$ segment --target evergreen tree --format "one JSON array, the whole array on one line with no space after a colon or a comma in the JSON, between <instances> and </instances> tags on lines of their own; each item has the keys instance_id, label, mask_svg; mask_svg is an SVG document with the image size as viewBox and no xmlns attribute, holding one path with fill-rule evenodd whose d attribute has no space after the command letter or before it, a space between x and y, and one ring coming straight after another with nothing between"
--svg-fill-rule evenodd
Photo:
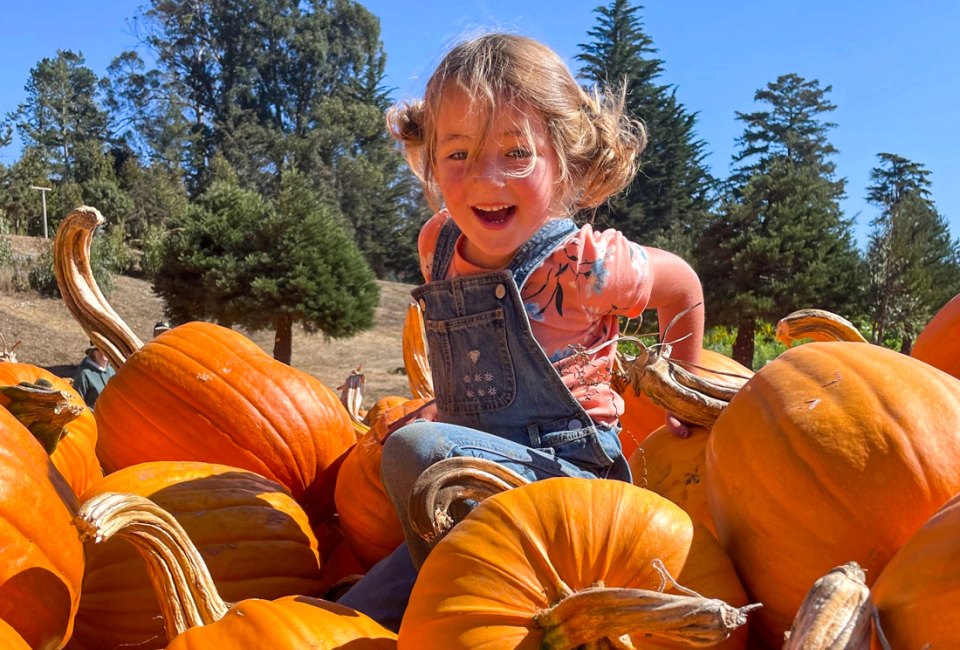
<instances>
[{"instance_id":1,"label":"evergreen tree","mask_svg":"<svg viewBox=\"0 0 960 650\"><path fill-rule=\"evenodd\" d=\"M25 147L34 147L41 153L54 174L63 182L76 182L87 170L77 168L83 161L78 160L78 153L84 145L106 146L108 117L97 103L99 79L93 71L84 65L85 61L82 54L60 50L55 58L44 58L30 72L30 77L25 87L28 98L7 116L13 122Z\"/></svg>"},{"instance_id":2,"label":"evergreen tree","mask_svg":"<svg viewBox=\"0 0 960 650\"><path fill-rule=\"evenodd\" d=\"M17 235L41 236L43 232L42 213L42 197L39 191L30 188L31 186L50 187L50 169L42 152L37 148L28 146L22 150L20 158L0 177L0 213L4 221L4 232ZM46 200L52 199L49 192Z\"/></svg>"},{"instance_id":3,"label":"evergreen tree","mask_svg":"<svg viewBox=\"0 0 960 650\"><path fill-rule=\"evenodd\" d=\"M870 273L868 287L869 310L871 318L873 342L881 344L888 340L900 338L902 352L909 353L915 337L935 312L953 296L960 283L960 241L951 238L946 220L938 212L930 196L929 172L924 166L896 154L880 153L880 164L872 170L866 199L881 210L871 223L872 229L867 254L867 262Z\"/></svg>"},{"instance_id":4,"label":"evergreen tree","mask_svg":"<svg viewBox=\"0 0 960 650\"><path fill-rule=\"evenodd\" d=\"M699 270L706 295L708 323L737 327L733 358L749 367L753 364L755 332L759 321L775 321L796 309L818 307L856 318L861 310L856 299L862 268L853 240L851 222L843 217L839 204L844 192L844 180L834 178L834 166L829 157L835 150L827 138L831 124L821 117L835 108L825 97L831 89L789 73L755 94L755 100L767 103L767 110L736 114L746 125L734 160L740 164L731 177L727 194L718 215L710 223L699 246Z\"/></svg>"},{"instance_id":5,"label":"evergreen tree","mask_svg":"<svg viewBox=\"0 0 960 650\"><path fill-rule=\"evenodd\" d=\"M241 189L224 174L219 174L207 191L191 206L166 239L159 271L154 278L154 289L164 298L170 316L179 321L201 318L213 320L227 326L239 325L251 330L275 330L274 357L289 364L292 357L292 325L298 321L309 332L321 331L325 336L344 337L370 327L379 296L377 284L358 249L327 208L318 201L301 175L287 170L278 199L266 202L254 191Z\"/></svg>"},{"instance_id":6,"label":"evergreen tree","mask_svg":"<svg viewBox=\"0 0 960 650\"><path fill-rule=\"evenodd\" d=\"M581 53L577 57L583 64L579 77L607 89L623 86L628 112L645 123L649 141L642 158L638 175L627 189L598 210L597 220L617 228L636 241L665 248L690 260L693 247L706 221L711 204L709 193L714 182L704 164L705 144L695 135L696 115L687 111L677 98L676 88L656 82L663 72L663 61L652 56L657 52L639 17L640 5L632 6L628 0L613 0L610 4L596 9L597 25L588 32L593 41L581 45Z\"/></svg>"}]
</instances>

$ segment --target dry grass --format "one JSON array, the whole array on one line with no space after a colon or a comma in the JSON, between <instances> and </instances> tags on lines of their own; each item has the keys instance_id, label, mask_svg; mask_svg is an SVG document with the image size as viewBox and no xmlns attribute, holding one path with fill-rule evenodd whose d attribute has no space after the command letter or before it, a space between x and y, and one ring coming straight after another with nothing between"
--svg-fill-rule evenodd
<instances>
[{"instance_id":1,"label":"dry grass","mask_svg":"<svg viewBox=\"0 0 960 650\"><path fill-rule=\"evenodd\" d=\"M368 409L379 396L411 394L403 369L402 348L402 329L411 285L380 281L381 299L372 329L350 339L326 340L320 335L305 334L299 327L294 329L292 365L313 375L335 391L354 368L360 368L366 378L363 407ZM0 290L0 333L9 348L21 341L16 351L19 361L46 367L63 376L69 376L89 343L83 331L66 308L62 300L41 298L34 292L13 292ZM162 301L152 291L149 282L124 276L115 278L115 286L108 299L111 305L143 341L151 339L153 324L163 316ZM273 332L244 333L268 353L272 354ZM18 237L12 241L16 254L25 254L37 243Z\"/></svg>"}]
</instances>

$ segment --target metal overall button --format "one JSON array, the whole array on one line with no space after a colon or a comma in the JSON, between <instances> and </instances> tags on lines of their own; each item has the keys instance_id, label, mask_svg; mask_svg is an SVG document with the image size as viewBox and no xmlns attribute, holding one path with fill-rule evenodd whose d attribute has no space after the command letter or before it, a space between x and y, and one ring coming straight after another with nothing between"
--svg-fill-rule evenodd
<instances>
[{"instance_id":1,"label":"metal overall button","mask_svg":"<svg viewBox=\"0 0 960 650\"><path fill-rule=\"evenodd\" d=\"M495 295L497 299L503 299L506 294L506 290L505 285L501 283L496 286L495 291Z\"/></svg>"}]
</instances>

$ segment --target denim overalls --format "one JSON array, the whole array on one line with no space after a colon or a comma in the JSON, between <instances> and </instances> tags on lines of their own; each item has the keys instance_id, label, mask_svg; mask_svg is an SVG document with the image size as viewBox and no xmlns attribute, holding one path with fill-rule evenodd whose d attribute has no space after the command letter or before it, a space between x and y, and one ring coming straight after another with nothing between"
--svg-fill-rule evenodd
<instances>
[{"instance_id":1,"label":"denim overalls","mask_svg":"<svg viewBox=\"0 0 960 650\"><path fill-rule=\"evenodd\" d=\"M460 231L451 218L441 230L433 259L433 281L412 291L423 312L438 413L437 422L414 422L391 433L384 445L381 470L382 479L404 527L407 544L377 566L339 601L366 613L388 627L398 623L406 602L385 604L381 599L384 591L402 592L402 582L412 581L429 548L408 525L408 498L413 484L424 468L451 456L474 456L493 460L532 480L561 476L631 480L629 466L621 451L617 428L597 427L567 388L534 336L519 292L526 280L555 250L578 231L571 220L550 220L520 248L506 270L446 280ZM375 576L380 586L370 586L381 593L368 599L362 586Z\"/></svg>"}]
</instances>

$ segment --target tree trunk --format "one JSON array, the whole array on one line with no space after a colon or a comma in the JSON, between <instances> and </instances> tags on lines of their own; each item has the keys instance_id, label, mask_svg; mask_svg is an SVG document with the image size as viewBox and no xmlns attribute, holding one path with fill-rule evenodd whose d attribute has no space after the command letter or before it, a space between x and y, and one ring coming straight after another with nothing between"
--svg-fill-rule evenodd
<instances>
[{"instance_id":1,"label":"tree trunk","mask_svg":"<svg viewBox=\"0 0 960 650\"><path fill-rule=\"evenodd\" d=\"M275 324L275 338L273 354L275 359L284 363L290 365L292 358L292 331L293 319L291 315L287 314L281 314L276 317Z\"/></svg>"},{"instance_id":2,"label":"tree trunk","mask_svg":"<svg viewBox=\"0 0 960 650\"><path fill-rule=\"evenodd\" d=\"M753 362L755 343L755 332L756 322L754 317L742 317L738 325L737 332L737 336L733 345L732 355L735 360L748 368L753 369Z\"/></svg>"},{"instance_id":3,"label":"tree trunk","mask_svg":"<svg viewBox=\"0 0 960 650\"><path fill-rule=\"evenodd\" d=\"M901 343L900 352L909 356L912 350L913 340L912 334L906 334L903 338Z\"/></svg>"}]
</instances>

